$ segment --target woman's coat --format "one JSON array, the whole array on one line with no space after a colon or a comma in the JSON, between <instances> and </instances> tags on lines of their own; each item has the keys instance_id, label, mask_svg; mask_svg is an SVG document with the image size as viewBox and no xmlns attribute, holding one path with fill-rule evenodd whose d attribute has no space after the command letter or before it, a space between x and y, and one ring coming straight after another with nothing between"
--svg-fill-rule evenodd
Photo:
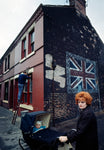
<instances>
[{"instance_id":1,"label":"woman's coat","mask_svg":"<svg viewBox=\"0 0 104 150\"><path fill-rule=\"evenodd\" d=\"M72 130L67 136L68 136L68 141L72 143L72 142L76 141L76 150L98 150L98 143L97 128L97 123L96 118L90 106L87 106L86 108L80 111L80 115L77 123L77 131Z\"/></svg>"}]
</instances>

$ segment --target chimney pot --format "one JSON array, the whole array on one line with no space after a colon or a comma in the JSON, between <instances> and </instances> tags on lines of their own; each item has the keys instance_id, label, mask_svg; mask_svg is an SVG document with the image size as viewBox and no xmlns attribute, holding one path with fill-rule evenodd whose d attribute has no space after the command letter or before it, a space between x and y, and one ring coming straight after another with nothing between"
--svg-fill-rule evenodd
<instances>
[{"instance_id":1,"label":"chimney pot","mask_svg":"<svg viewBox=\"0 0 104 150\"><path fill-rule=\"evenodd\" d=\"M79 12L85 16L86 16L86 0L69 0L70 6L75 7Z\"/></svg>"}]
</instances>

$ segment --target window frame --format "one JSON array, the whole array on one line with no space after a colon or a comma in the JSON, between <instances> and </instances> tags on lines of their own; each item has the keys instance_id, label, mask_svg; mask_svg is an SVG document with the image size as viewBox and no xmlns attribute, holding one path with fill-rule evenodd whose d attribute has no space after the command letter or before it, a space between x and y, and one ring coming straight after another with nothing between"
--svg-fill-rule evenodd
<instances>
[{"instance_id":1,"label":"window frame","mask_svg":"<svg viewBox=\"0 0 104 150\"><path fill-rule=\"evenodd\" d=\"M32 75L33 74L29 74L29 77L31 75L31 78L26 80L26 82L24 86L23 94L23 98L21 99L23 99L23 103L28 104L26 105L32 104ZM31 91L30 89L31 86Z\"/></svg>"},{"instance_id":2,"label":"window frame","mask_svg":"<svg viewBox=\"0 0 104 150\"><path fill-rule=\"evenodd\" d=\"M1 94L2 88L2 84L0 84L0 97L1 99Z\"/></svg>"},{"instance_id":3,"label":"window frame","mask_svg":"<svg viewBox=\"0 0 104 150\"><path fill-rule=\"evenodd\" d=\"M10 54L8 54L5 59L5 69L4 67L5 73L9 68L10 70Z\"/></svg>"},{"instance_id":4,"label":"window frame","mask_svg":"<svg viewBox=\"0 0 104 150\"><path fill-rule=\"evenodd\" d=\"M35 32L34 28L29 32L29 36L28 47L28 54L29 54L34 51L35 39Z\"/></svg>"},{"instance_id":5,"label":"window frame","mask_svg":"<svg viewBox=\"0 0 104 150\"><path fill-rule=\"evenodd\" d=\"M22 60L25 56L26 58L26 36L22 41L22 47L21 54L21 58Z\"/></svg>"},{"instance_id":6,"label":"window frame","mask_svg":"<svg viewBox=\"0 0 104 150\"><path fill-rule=\"evenodd\" d=\"M8 61L7 59L8 63L7 66L8 64L8 69L10 69L10 53L8 56Z\"/></svg>"},{"instance_id":7,"label":"window frame","mask_svg":"<svg viewBox=\"0 0 104 150\"><path fill-rule=\"evenodd\" d=\"M9 88L9 82L5 82L4 89L4 100L8 101Z\"/></svg>"},{"instance_id":8,"label":"window frame","mask_svg":"<svg viewBox=\"0 0 104 150\"><path fill-rule=\"evenodd\" d=\"M5 72L7 69L7 56L5 59Z\"/></svg>"}]
</instances>

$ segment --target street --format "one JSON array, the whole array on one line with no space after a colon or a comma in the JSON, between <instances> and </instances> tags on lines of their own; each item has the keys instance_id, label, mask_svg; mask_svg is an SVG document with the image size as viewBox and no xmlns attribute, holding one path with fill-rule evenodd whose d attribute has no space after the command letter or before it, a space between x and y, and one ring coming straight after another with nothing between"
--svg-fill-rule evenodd
<instances>
[{"instance_id":1,"label":"street","mask_svg":"<svg viewBox=\"0 0 104 150\"><path fill-rule=\"evenodd\" d=\"M7 109L0 106L0 150L21 150L21 148L19 144L19 138L22 138L22 134L20 128L20 124L21 120L20 117L17 117L16 124L14 125L11 123L13 115L12 111L10 111ZM99 146L99 150L104 150L104 112L103 111L95 113L97 117L98 127ZM68 120L64 122L62 122L58 124L56 124L55 129L62 132L67 132L69 129L74 128L76 123L77 119L71 119L73 120ZM25 150L30 150L29 147L28 148L25 144Z\"/></svg>"},{"instance_id":2,"label":"street","mask_svg":"<svg viewBox=\"0 0 104 150\"><path fill-rule=\"evenodd\" d=\"M16 125L12 125L11 123L12 119L12 114L13 116L12 112L7 109L6 109L2 107L0 107L0 150L19 150L21 149L18 143L19 139L19 137L20 139L22 135L21 134L21 130L19 129L20 123L20 119L18 116L16 123Z\"/></svg>"}]
</instances>

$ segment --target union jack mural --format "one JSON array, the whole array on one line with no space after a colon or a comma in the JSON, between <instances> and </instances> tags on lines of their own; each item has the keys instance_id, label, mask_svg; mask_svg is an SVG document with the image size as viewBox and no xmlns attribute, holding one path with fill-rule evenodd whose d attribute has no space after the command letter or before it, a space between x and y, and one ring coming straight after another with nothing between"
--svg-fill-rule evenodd
<instances>
[{"instance_id":1,"label":"union jack mural","mask_svg":"<svg viewBox=\"0 0 104 150\"><path fill-rule=\"evenodd\" d=\"M79 92L83 90L84 91L95 92L97 91L97 87L96 83L97 79L96 74L96 62L79 56L77 55L72 54L68 52L66 52L66 65L67 81L67 89L68 93L73 92Z\"/></svg>"}]
</instances>

